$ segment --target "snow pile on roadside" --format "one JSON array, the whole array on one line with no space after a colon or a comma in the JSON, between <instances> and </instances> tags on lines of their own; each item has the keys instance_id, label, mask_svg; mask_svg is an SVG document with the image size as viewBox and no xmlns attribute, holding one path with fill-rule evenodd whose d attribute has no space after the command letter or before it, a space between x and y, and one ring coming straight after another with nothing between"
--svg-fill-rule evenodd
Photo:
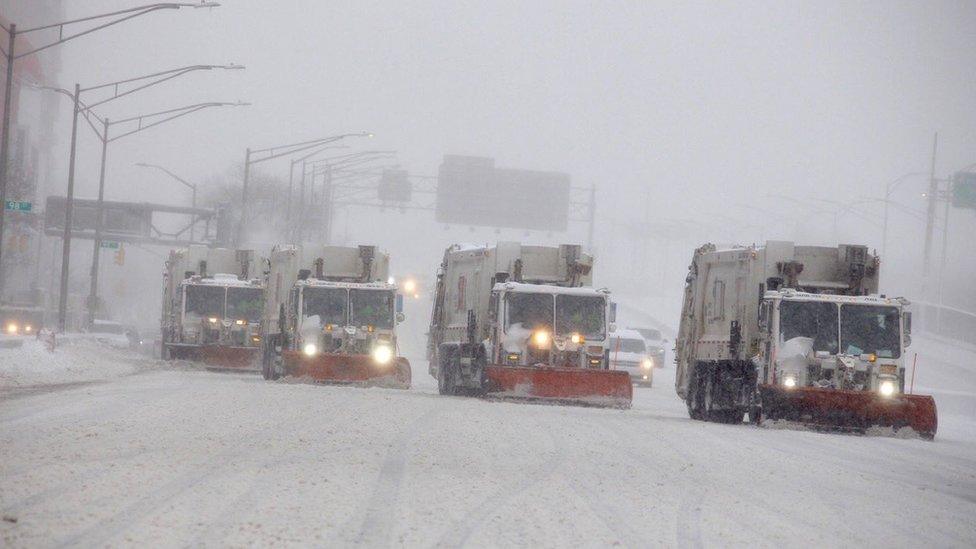
<instances>
[{"instance_id":1,"label":"snow pile on roadside","mask_svg":"<svg viewBox=\"0 0 976 549\"><path fill-rule=\"evenodd\" d=\"M113 378L128 374L145 367L147 361L128 356L122 351L110 348L96 341L76 340L68 344L59 345L55 350L49 351L43 342L32 338L24 340L23 345L18 348L0 349L0 388L22 387L27 386L100 380Z\"/></svg>"}]
</instances>

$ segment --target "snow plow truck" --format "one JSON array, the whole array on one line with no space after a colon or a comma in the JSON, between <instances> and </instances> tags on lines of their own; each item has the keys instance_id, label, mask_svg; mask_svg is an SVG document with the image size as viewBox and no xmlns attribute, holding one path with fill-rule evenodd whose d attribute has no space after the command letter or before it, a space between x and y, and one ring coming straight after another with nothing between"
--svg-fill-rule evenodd
<instances>
[{"instance_id":1,"label":"snow plow truck","mask_svg":"<svg viewBox=\"0 0 976 549\"><path fill-rule=\"evenodd\" d=\"M258 371L261 343L261 317L264 306L264 276L253 251L191 246L185 249L171 251L166 264L161 326L161 356L165 359L183 359L201 362L209 367Z\"/></svg>"},{"instance_id":2,"label":"snow plow truck","mask_svg":"<svg viewBox=\"0 0 976 549\"><path fill-rule=\"evenodd\" d=\"M878 295L879 258L869 253L866 246L842 245L837 247L799 246L783 241L769 241L763 246L717 248L709 243L695 250L687 278L676 348L677 358L676 389L693 419L738 424L748 412L751 422L786 420L818 428L864 432L876 427L894 429L911 428L924 438L933 439L937 429L937 409L932 396L906 394L905 379L906 348L910 343L910 314L907 300Z\"/></svg>"},{"instance_id":3,"label":"snow plow truck","mask_svg":"<svg viewBox=\"0 0 976 549\"><path fill-rule=\"evenodd\" d=\"M395 325L403 321L402 298L389 280L389 256L373 246L344 247L332 246L282 246L273 250L270 259L269 290L264 315L264 338L262 373L266 380L286 376L320 382L387 386L406 389L411 385L411 369L407 359L399 355Z\"/></svg>"},{"instance_id":4,"label":"snow plow truck","mask_svg":"<svg viewBox=\"0 0 976 549\"><path fill-rule=\"evenodd\" d=\"M614 329L609 291L591 288L593 259L577 245L562 245L558 247L524 246L515 242L501 242L492 247L454 245L446 250L437 278L427 349L430 375L437 379L439 394L491 395L585 405L629 408L632 398L632 385L628 372L609 369L608 338Z\"/></svg>"}]
</instances>

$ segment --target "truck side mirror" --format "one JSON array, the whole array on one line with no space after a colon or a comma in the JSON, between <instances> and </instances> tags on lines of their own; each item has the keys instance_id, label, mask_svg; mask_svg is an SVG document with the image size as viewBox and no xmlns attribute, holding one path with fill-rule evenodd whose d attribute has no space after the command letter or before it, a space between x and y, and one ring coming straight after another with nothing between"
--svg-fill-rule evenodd
<instances>
[{"instance_id":1,"label":"truck side mirror","mask_svg":"<svg viewBox=\"0 0 976 549\"><path fill-rule=\"evenodd\" d=\"M911 345L911 335L912 313L909 311L904 311L902 314L903 336L904 344L907 348L907 346Z\"/></svg>"},{"instance_id":2,"label":"truck side mirror","mask_svg":"<svg viewBox=\"0 0 976 549\"><path fill-rule=\"evenodd\" d=\"M617 318L617 303L615 302L611 302L610 305L610 309L609 313L610 317L610 321L611 323L615 323Z\"/></svg>"},{"instance_id":3,"label":"truck side mirror","mask_svg":"<svg viewBox=\"0 0 976 549\"><path fill-rule=\"evenodd\" d=\"M405 321L405 314L401 312L397 312L395 317L397 323L401 323Z\"/></svg>"},{"instance_id":4,"label":"truck side mirror","mask_svg":"<svg viewBox=\"0 0 976 549\"><path fill-rule=\"evenodd\" d=\"M395 312L399 314L403 311L403 294L396 294L395 299Z\"/></svg>"}]
</instances>

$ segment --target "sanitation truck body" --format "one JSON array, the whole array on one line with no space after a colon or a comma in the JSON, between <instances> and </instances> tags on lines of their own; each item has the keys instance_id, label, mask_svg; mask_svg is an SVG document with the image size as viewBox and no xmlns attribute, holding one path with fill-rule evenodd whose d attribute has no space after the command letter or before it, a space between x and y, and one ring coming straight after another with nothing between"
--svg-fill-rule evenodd
<instances>
[{"instance_id":1,"label":"sanitation truck body","mask_svg":"<svg viewBox=\"0 0 976 549\"><path fill-rule=\"evenodd\" d=\"M389 282L389 256L373 246L344 247L343 246L281 246L271 252L268 297L264 313L265 341L262 372L267 379L275 379L283 375L323 382L373 384L409 388L411 381L410 363L400 355L395 327L402 319L402 300L395 285Z\"/></svg>"},{"instance_id":2,"label":"sanitation truck body","mask_svg":"<svg viewBox=\"0 0 976 549\"><path fill-rule=\"evenodd\" d=\"M258 370L261 345L261 320L264 296L264 279L253 251L192 246L185 249L172 251L166 263L161 324L162 356L166 359L183 359L204 362L207 366Z\"/></svg>"},{"instance_id":3,"label":"sanitation truck body","mask_svg":"<svg viewBox=\"0 0 976 549\"><path fill-rule=\"evenodd\" d=\"M789 420L817 426L862 431L875 426L896 428L910 427L928 439L935 435L937 422L935 404L931 396L905 394L906 347L910 344L910 317L907 300L878 295L879 258L869 253L865 246L841 245L837 247L797 246L791 242L771 241L767 245L718 249L709 243L696 250L688 271L677 345L676 391L686 401L691 418L725 422L740 422L748 411L752 420Z\"/></svg>"},{"instance_id":4,"label":"sanitation truck body","mask_svg":"<svg viewBox=\"0 0 976 549\"><path fill-rule=\"evenodd\" d=\"M630 407L633 387L627 372L609 370L608 339L613 328L609 291L591 288L593 260L574 244L556 247L526 246L512 242L502 242L492 247L454 245L447 249L437 277L435 298L428 338L427 354L430 374L437 379L440 394L491 394L604 406Z\"/></svg>"}]
</instances>

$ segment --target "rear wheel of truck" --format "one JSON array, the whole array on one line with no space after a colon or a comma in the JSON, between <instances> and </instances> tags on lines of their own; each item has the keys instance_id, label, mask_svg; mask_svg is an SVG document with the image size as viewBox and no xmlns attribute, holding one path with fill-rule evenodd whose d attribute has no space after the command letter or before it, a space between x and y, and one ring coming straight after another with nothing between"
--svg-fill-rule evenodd
<instances>
[{"instance_id":1,"label":"rear wheel of truck","mask_svg":"<svg viewBox=\"0 0 976 549\"><path fill-rule=\"evenodd\" d=\"M704 416L702 395L703 397L702 377L696 364L692 370L689 382L688 396L686 401L689 415L690 418L696 420L703 420Z\"/></svg>"},{"instance_id":2,"label":"rear wheel of truck","mask_svg":"<svg viewBox=\"0 0 976 549\"><path fill-rule=\"evenodd\" d=\"M452 362L453 348L444 346L438 351L438 369L437 373L438 387L439 394L444 395L453 395L453 383L451 379L450 368Z\"/></svg>"}]
</instances>

